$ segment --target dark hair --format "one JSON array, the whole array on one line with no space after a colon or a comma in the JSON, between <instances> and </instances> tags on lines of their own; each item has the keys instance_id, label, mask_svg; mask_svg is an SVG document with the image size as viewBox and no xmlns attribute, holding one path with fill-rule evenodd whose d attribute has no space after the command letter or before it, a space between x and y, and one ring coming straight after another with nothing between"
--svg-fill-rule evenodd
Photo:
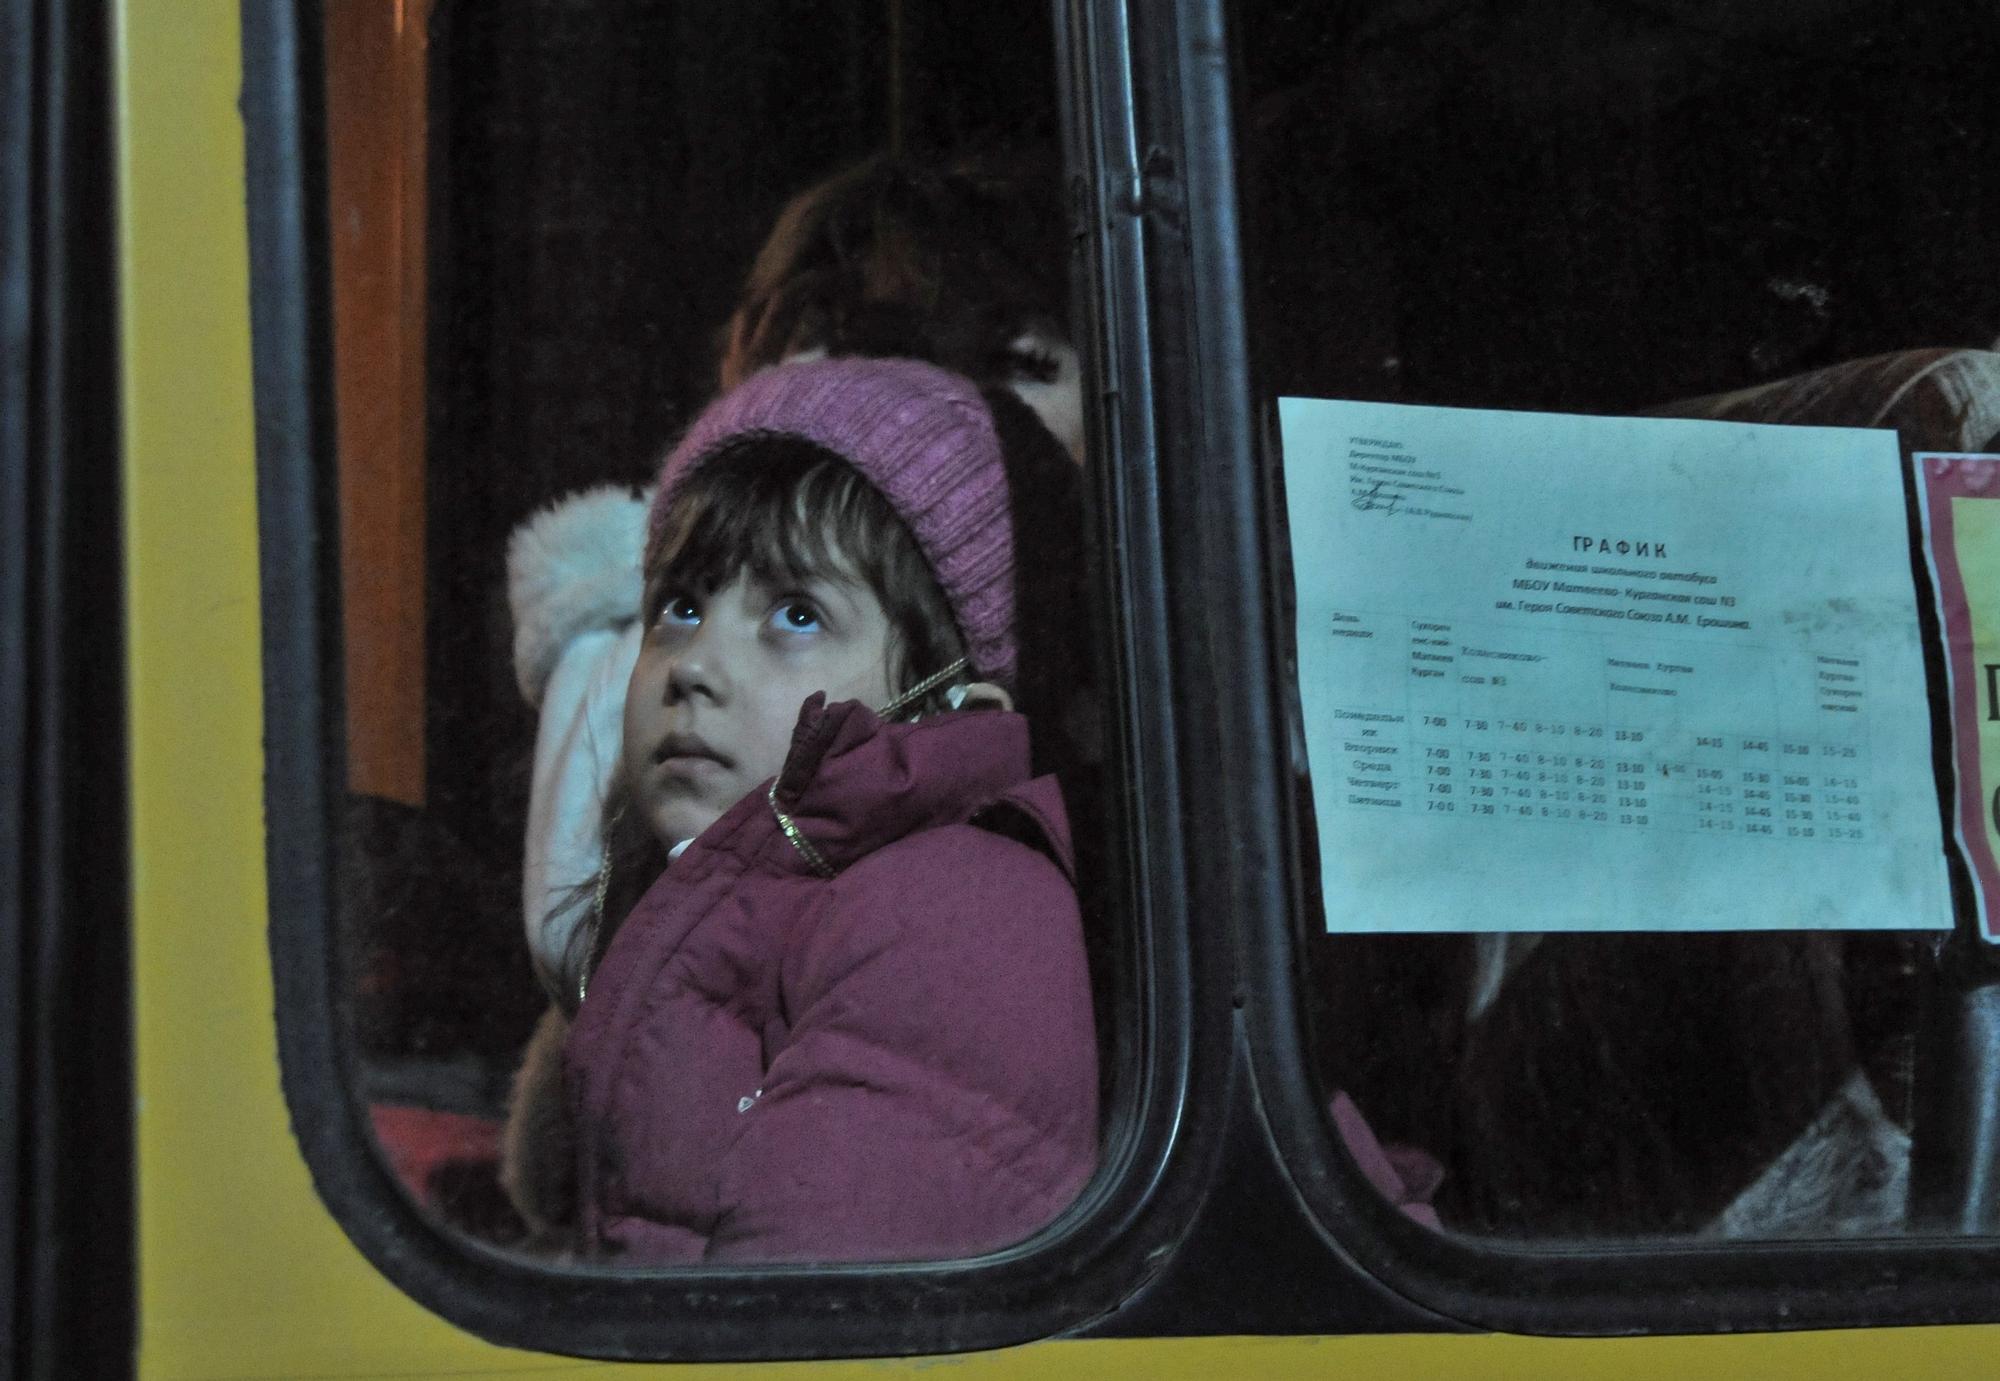
<instances>
[{"instance_id":1,"label":"dark hair","mask_svg":"<svg viewBox=\"0 0 2000 1381\"><path fill-rule=\"evenodd\" d=\"M723 338L719 375L725 391L756 370L807 348L832 354L923 358L983 383L1054 378L1054 362L1015 344L1027 332L1068 340L1068 274L1060 178L1054 168L988 158L938 169L879 155L816 184L788 202L755 260Z\"/></svg>"},{"instance_id":2,"label":"dark hair","mask_svg":"<svg viewBox=\"0 0 2000 1381\"><path fill-rule=\"evenodd\" d=\"M886 676L898 691L964 657L965 645L949 605L916 539L886 498L836 452L798 437L753 433L727 443L695 467L676 490L667 522L646 554L644 616L650 624L671 589L708 594L745 571L765 582L831 575L858 580L879 599L892 631Z\"/></svg>"},{"instance_id":3,"label":"dark hair","mask_svg":"<svg viewBox=\"0 0 2000 1381\"><path fill-rule=\"evenodd\" d=\"M1093 626L1086 592L1081 469L1032 408L1005 387L987 387L981 395L993 419L1007 482L1013 539L1013 631L1017 654L1013 691L1017 706L1033 726L1034 772L1059 772L1097 756Z\"/></svg>"},{"instance_id":4,"label":"dark hair","mask_svg":"<svg viewBox=\"0 0 2000 1381\"><path fill-rule=\"evenodd\" d=\"M582 995L579 981L594 972L617 928L667 866L670 857L639 809L631 808L631 792L621 772L613 772L600 822L604 856L599 875L566 890L547 913L551 924L559 917L572 916L560 963L561 987L551 994L567 1015L574 1016Z\"/></svg>"}]
</instances>

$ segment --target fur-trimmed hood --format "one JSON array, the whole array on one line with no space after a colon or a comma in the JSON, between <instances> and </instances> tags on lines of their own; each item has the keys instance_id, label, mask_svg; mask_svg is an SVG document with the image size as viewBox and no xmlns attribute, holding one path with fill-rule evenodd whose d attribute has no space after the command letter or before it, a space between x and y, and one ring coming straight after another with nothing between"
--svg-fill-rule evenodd
<instances>
[{"instance_id":1,"label":"fur-trimmed hood","mask_svg":"<svg viewBox=\"0 0 2000 1381\"><path fill-rule=\"evenodd\" d=\"M622 626L638 619L644 588L641 567L648 496L628 488L605 485L573 493L535 514L515 529L509 540L507 560L508 594L514 627L514 666L519 688L530 705L539 706L550 675L569 641L585 632Z\"/></svg>"}]
</instances>

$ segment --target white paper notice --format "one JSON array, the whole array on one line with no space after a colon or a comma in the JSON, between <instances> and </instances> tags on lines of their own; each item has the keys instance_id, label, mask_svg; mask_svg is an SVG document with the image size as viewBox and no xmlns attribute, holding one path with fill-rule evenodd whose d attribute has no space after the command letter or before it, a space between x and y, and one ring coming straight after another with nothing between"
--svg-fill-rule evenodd
<instances>
[{"instance_id":1,"label":"white paper notice","mask_svg":"<svg viewBox=\"0 0 2000 1381\"><path fill-rule=\"evenodd\" d=\"M1330 930L1382 932L1947 928L1952 922L1897 442L1890 432L1499 412L1284 398L1279 404L1298 607L1299 670Z\"/></svg>"}]
</instances>

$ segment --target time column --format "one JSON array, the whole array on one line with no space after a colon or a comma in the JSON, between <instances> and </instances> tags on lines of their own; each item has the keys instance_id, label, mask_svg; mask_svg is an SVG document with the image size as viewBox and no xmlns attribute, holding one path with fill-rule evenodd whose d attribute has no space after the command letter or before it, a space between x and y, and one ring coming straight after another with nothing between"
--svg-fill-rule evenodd
<instances>
[{"instance_id":1,"label":"time column","mask_svg":"<svg viewBox=\"0 0 2000 1381\"><path fill-rule=\"evenodd\" d=\"M1458 646L1450 623L1432 619L1409 619L1407 674L1412 725L1414 808L1428 815L1458 816L1468 813L1465 757L1457 732L1456 697L1458 670Z\"/></svg>"}]
</instances>

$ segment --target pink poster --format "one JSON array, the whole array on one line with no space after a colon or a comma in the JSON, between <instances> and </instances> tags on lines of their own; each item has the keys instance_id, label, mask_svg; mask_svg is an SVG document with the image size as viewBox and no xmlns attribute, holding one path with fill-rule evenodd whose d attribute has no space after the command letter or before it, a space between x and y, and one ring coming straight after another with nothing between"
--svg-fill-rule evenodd
<instances>
[{"instance_id":1,"label":"pink poster","mask_svg":"<svg viewBox=\"0 0 2000 1381\"><path fill-rule=\"evenodd\" d=\"M1995 916L1995 901L2000 898L2000 756L2000 456L1923 453L1915 457L1922 497L1927 557L1937 593L1949 673L1953 750L1957 778L1956 833L1972 873L1980 932L1990 942L2000 942L2000 919Z\"/></svg>"}]
</instances>

